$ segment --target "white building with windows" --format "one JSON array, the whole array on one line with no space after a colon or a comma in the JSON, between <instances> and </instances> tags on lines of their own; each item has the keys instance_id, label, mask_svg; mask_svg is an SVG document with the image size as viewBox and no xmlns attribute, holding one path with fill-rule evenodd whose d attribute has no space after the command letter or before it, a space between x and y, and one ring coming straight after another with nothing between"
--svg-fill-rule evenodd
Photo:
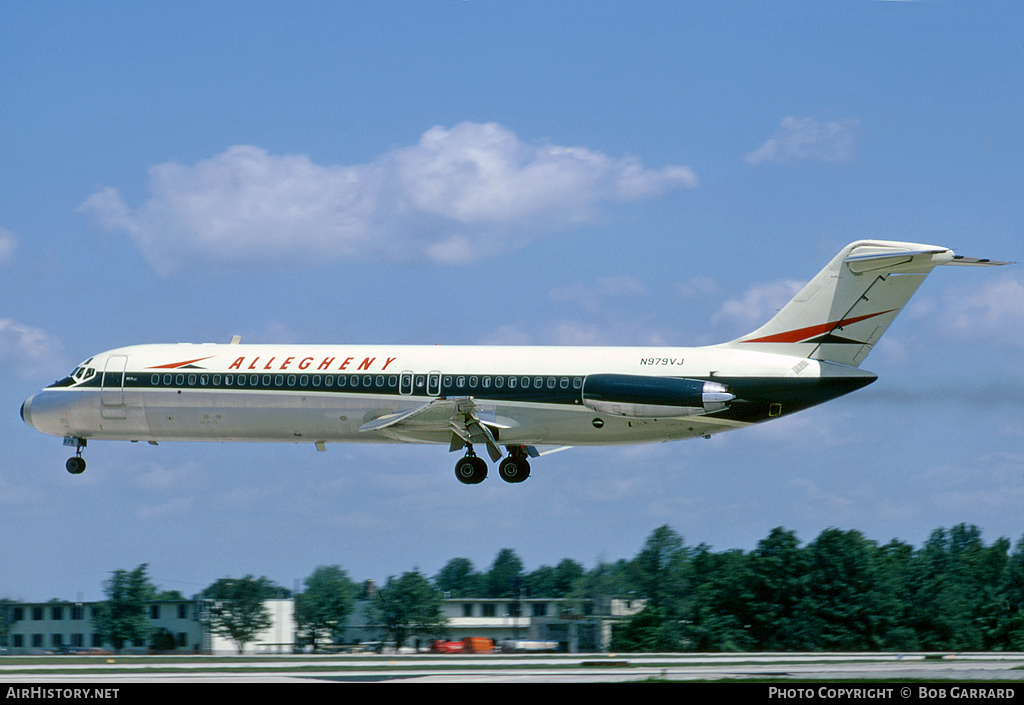
<instances>
[{"instance_id":1,"label":"white building with windows","mask_svg":"<svg viewBox=\"0 0 1024 705\"><path fill-rule=\"evenodd\" d=\"M446 598L443 603L448 638L487 637L497 645L510 640L554 642L559 651L584 653L606 651L610 642L612 626L641 611L644 601L619 599L579 600L531 598ZM101 602L70 602L52 601L44 603L0 603L0 627L6 626L6 633L0 633L0 653L23 655L66 653L112 653L113 645L102 640L93 625ZM122 652L132 654L161 653L200 653L222 655L237 653L236 645L229 639L209 632L202 621L203 602L195 600L155 601L147 607L152 635L144 642L129 643ZM245 654L291 653L297 646L293 599L271 599L266 602L273 624L245 645ZM369 619L370 598L357 601L343 636L345 643L383 645L383 631ZM412 637L403 647L425 650L431 644L428 636Z\"/></svg>"},{"instance_id":2,"label":"white building with windows","mask_svg":"<svg viewBox=\"0 0 1024 705\"><path fill-rule=\"evenodd\" d=\"M44 603L5 603L7 632L0 635L0 649L3 653L25 655L56 653L91 653L113 652L113 645L103 641L94 626L100 602L69 602L51 601ZM148 607L148 616L152 630L149 639L125 645L124 653L135 654L154 653L187 653L232 654L237 652L235 644L228 639L209 632L200 619L204 603L194 600L153 601ZM272 619L272 626L246 645L246 652L289 653L295 641L293 610L294 602L290 599L276 599L265 602Z\"/></svg>"}]
</instances>

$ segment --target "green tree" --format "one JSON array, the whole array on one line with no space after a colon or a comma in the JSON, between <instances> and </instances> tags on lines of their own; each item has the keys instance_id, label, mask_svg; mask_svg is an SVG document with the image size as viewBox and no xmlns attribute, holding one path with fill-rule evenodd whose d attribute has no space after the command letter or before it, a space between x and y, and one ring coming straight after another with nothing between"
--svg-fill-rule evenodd
<instances>
[{"instance_id":1,"label":"green tree","mask_svg":"<svg viewBox=\"0 0 1024 705\"><path fill-rule=\"evenodd\" d=\"M523 563L513 549L505 548L500 550L494 562L485 577L487 598L518 597L523 578Z\"/></svg>"},{"instance_id":2,"label":"green tree","mask_svg":"<svg viewBox=\"0 0 1024 705\"><path fill-rule=\"evenodd\" d=\"M543 566L529 573L524 577L523 582L526 594L531 597L562 598L570 594L576 582L583 577L586 571L581 564L567 558L560 561L556 567Z\"/></svg>"},{"instance_id":3,"label":"green tree","mask_svg":"<svg viewBox=\"0 0 1024 705\"><path fill-rule=\"evenodd\" d=\"M483 577L475 568L471 560L467 558L454 558L449 561L434 578L434 585L443 593L455 598L470 597L484 597Z\"/></svg>"},{"instance_id":4,"label":"green tree","mask_svg":"<svg viewBox=\"0 0 1024 705\"><path fill-rule=\"evenodd\" d=\"M1005 601L1006 613L1003 621L1004 627L1006 648L1017 651L1024 650L1024 535L1016 543L1013 553L1008 558L1004 580L1005 588Z\"/></svg>"},{"instance_id":5,"label":"green tree","mask_svg":"<svg viewBox=\"0 0 1024 705\"><path fill-rule=\"evenodd\" d=\"M806 586L799 617L803 621L808 647L817 650L876 650L882 646L885 637L882 632L878 577L874 560L875 544L867 540L858 531L843 531L833 528L823 531L807 550Z\"/></svg>"},{"instance_id":6,"label":"green tree","mask_svg":"<svg viewBox=\"0 0 1024 705\"><path fill-rule=\"evenodd\" d=\"M400 578L389 577L386 586L378 592L371 606L371 617L390 640L400 647L412 636L436 637L443 635L446 627L446 620L443 614L443 596L417 569L403 574Z\"/></svg>"},{"instance_id":7,"label":"green tree","mask_svg":"<svg viewBox=\"0 0 1024 705\"><path fill-rule=\"evenodd\" d=\"M908 580L910 591L908 617L920 640L920 647L929 650L981 650L995 647L998 643L1001 606L1005 607L1006 570L1008 565L1009 541L1001 538L990 547L986 547L976 526L961 524L948 530L941 528L934 530L922 549L915 555Z\"/></svg>"},{"instance_id":8,"label":"green tree","mask_svg":"<svg viewBox=\"0 0 1024 705\"><path fill-rule=\"evenodd\" d=\"M295 609L294 616L299 637L310 643L315 652L319 639L328 639L336 643L342 639L344 627L353 609L354 597L357 588L338 565L318 567L304 582L306 590L295 596Z\"/></svg>"},{"instance_id":9,"label":"green tree","mask_svg":"<svg viewBox=\"0 0 1024 705\"><path fill-rule=\"evenodd\" d=\"M680 625L669 613L649 603L642 611L632 617L625 624L614 627L610 646L613 651L634 652L672 652L684 650Z\"/></svg>"},{"instance_id":10,"label":"green tree","mask_svg":"<svg viewBox=\"0 0 1024 705\"><path fill-rule=\"evenodd\" d=\"M688 647L698 651L742 651L751 649L755 643L750 631L751 618L750 609L751 602L749 556L737 549L714 554L705 544L695 550L690 567L690 582L693 595L693 605L687 625Z\"/></svg>"},{"instance_id":11,"label":"green tree","mask_svg":"<svg viewBox=\"0 0 1024 705\"><path fill-rule=\"evenodd\" d=\"M629 562L625 559L620 559L614 563L600 562L594 569L587 571L574 584L572 589L567 596L571 601L562 608L563 613L579 616L586 614L585 605L598 604L601 600L614 597L629 601L638 597L629 580Z\"/></svg>"},{"instance_id":12,"label":"green tree","mask_svg":"<svg viewBox=\"0 0 1024 705\"><path fill-rule=\"evenodd\" d=\"M769 536L759 542L750 556L750 632L757 650L774 651L807 649L807 645L799 622L800 608L805 594L807 565L806 553L800 548L796 533L777 526L769 532Z\"/></svg>"},{"instance_id":13,"label":"green tree","mask_svg":"<svg viewBox=\"0 0 1024 705\"><path fill-rule=\"evenodd\" d=\"M909 544L894 539L878 548L875 554L878 579L878 601L875 606L881 612L880 619L884 636L883 642L880 647L885 650L902 651L918 650L918 637L908 618L909 603L907 599L909 595L908 579L910 567L914 559L914 548Z\"/></svg>"},{"instance_id":14,"label":"green tree","mask_svg":"<svg viewBox=\"0 0 1024 705\"><path fill-rule=\"evenodd\" d=\"M630 571L633 582L639 595L647 598L650 604L664 610L668 613L680 613L683 608L677 602L686 595L686 571L687 555L682 536L666 525L662 525L650 534L640 552L630 563Z\"/></svg>"},{"instance_id":15,"label":"green tree","mask_svg":"<svg viewBox=\"0 0 1024 705\"><path fill-rule=\"evenodd\" d=\"M94 623L96 631L104 642L112 644L119 653L127 643L145 643L151 635L151 626L148 616L148 607L155 597L157 588L149 581L146 572L149 565L144 563L131 571L116 570L104 584L104 589L107 599L98 607Z\"/></svg>"},{"instance_id":16,"label":"green tree","mask_svg":"<svg viewBox=\"0 0 1024 705\"><path fill-rule=\"evenodd\" d=\"M205 605L203 621L212 632L229 639L234 643L239 654L243 653L246 644L251 641L262 631L272 626L271 614L265 600L284 595L288 592L265 577L256 578L248 574L242 578L221 578L200 593Z\"/></svg>"}]
</instances>

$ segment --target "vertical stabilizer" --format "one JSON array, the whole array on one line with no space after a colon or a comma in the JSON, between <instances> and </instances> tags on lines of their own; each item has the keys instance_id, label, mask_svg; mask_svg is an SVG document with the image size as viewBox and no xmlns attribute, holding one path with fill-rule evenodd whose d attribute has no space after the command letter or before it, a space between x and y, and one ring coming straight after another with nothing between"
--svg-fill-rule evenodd
<instances>
[{"instance_id":1,"label":"vertical stabilizer","mask_svg":"<svg viewBox=\"0 0 1024 705\"><path fill-rule=\"evenodd\" d=\"M976 265L993 265L1005 263L958 257L948 248L912 243L865 240L848 245L823 269L775 316L761 328L728 344L733 347L818 359L858 367L933 268L945 264Z\"/></svg>"}]
</instances>

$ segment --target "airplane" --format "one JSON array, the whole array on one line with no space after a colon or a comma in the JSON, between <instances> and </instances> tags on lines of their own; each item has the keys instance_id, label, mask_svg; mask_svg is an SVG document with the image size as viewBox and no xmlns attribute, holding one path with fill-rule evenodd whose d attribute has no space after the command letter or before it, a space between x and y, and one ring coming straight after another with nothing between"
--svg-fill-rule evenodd
<instances>
[{"instance_id":1,"label":"airplane","mask_svg":"<svg viewBox=\"0 0 1024 705\"><path fill-rule=\"evenodd\" d=\"M845 247L765 325L729 343L679 349L667 346L597 347L332 345L242 345L237 335L227 344L152 344L118 348L89 357L65 377L28 398L21 407L22 420L39 431L60 437L76 452L65 465L72 475L85 471L82 451L90 440L169 441L255 441L309 443L322 452L328 443L380 442L448 444L450 452L465 450L454 471L463 484L478 484L488 476L488 464L473 449L483 447L505 481L516 484L530 477L530 459L575 446L648 443L703 437L780 418L855 391L873 382L877 376L858 367L933 268L942 265L999 265L1008 263L960 256L944 246L862 239Z\"/></svg>"}]
</instances>

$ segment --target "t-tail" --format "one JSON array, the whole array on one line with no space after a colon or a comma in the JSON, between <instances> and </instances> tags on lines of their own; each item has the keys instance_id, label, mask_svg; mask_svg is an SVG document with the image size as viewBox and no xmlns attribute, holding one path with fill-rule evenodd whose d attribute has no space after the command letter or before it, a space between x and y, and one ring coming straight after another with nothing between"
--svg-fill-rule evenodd
<instances>
[{"instance_id":1,"label":"t-tail","mask_svg":"<svg viewBox=\"0 0 1024 705\"><path fill-rule=\"evenodd\" d=\"M749 334L727 344L731 347L804 357L854 366L859 366L933 268L940 265L998 265L1007 263L959 256L947 248L914 243L864 240L848 245L766 324Z\"/></svg>"}]
</instances>

